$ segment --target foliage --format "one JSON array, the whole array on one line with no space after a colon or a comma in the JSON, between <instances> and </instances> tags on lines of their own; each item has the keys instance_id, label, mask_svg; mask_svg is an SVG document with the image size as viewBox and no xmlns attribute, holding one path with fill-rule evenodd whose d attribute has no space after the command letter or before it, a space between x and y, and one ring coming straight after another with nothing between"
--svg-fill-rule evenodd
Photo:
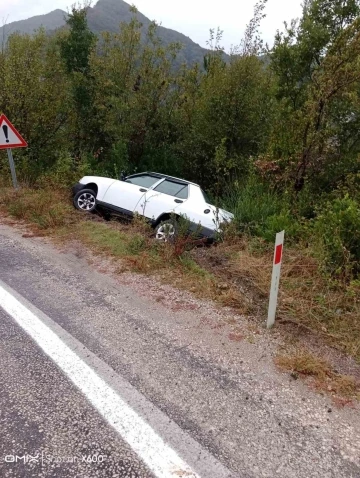
<instances>
[{"instance_id":1,"label":"foliage","mask_svg":"<svg viewBox=\"0 0 360 478\"><path fill-rule=\"evenodd\" d=\"M72 157L67 153L61 154L55 163L46 173L47 174L40 175L37 181L37 185L41 187L53 186L56 188L67 188L71 185L75 184L78 180L81 177L92 174L93 170L88 162L84 161L74 161Z\"/></svg>"},{"instance_id":2,"label":"foliage","mask_svg":"<svg viewBox=\"0 0 360 478\"><path fill-rule=\"evenodd\" d=\"M225 65L216 50L206 74L200 78L192 72L188 73L189 77L191 97L185 96L185 107L178 111L178 123L181 128L181 136L178 141L177 149L184 159L185 168L190 178L201 182L202 185L214 191L214 178L218 175L219 165L216 159L216 150L225 162L224 166L228 174L233 175L236 171L246 175L250 157L259 153L265 145L271 121L271 90L272 76L270 70L264 70L262 61L255 57L247 56L234 58L229 65ZM192 87L194 83L199 83L196 89Z\"/></svg>"},{"instance_id":3,"label":"foliage","mask_svg":"<svg viewBox=\"0 0 360 478\"><path fill-rule=\"evenodd\" d=\"M18 150L16 156L20 164L18 169L27 179L32 180L43 170L52 166L58 158L58 153L68 147L68 133L65 127L71 116L71 106L69 100L70 90L55 38L47 38L44 31L40 30L35 36L22 36L15 34L10 37L6 49L0 55L0 67L2 87L0 97L0 111L7 115L26 139L30 147L25 150Z\"/></svg>"},{"instance_id":4,"label":"foliage","mask_svg":"<svg viewBox=\"0 0 360 478\"><path fill-rule=\"evenodd\" d=\"M8 214L18 219L24 220L29 223L36 226L42 230L51 230L69 225L73 220L71 208L69 204L64 203L64 195L62 191L57 190L50 188L46 188L39 190L25 190L18 193L14 192L12 194L4 195L0 198L0 206L6 206ZM50 195L53 200L49 201Z\"/></svg>"},{"instance_id":5,"label":"foliage","mask_svg":"<svg viewBox=\"0 0 360 478\"><path fill-rule=\"evenodd\" d=\"M286 210L286 205L283 201L283 198L263 183L255 175L250 175L247 181L237 180L234 185L230 188L227 196L225 199L224 206L230 209L234 214L236 223L239 230L245 232L252 234L257 234L261 231L264 232L265 224L272 218L276 217Z\"/></svg>"},{"instance_id":6,"label":"foliage","mask_svg":"<svg viewBox=\"0 0 360 478\"><path fill-rule=\"evenodd\" d=\"M74 5L66 21L69 28L68 34L60 39L60 53L63 60L72 90L73 108L75 118L74 129L72 133L74 143L74 151L78 151L79 156L82 150L87 148L93 150L101 146L97 133L98 127L97 122L96 111L94 107L94 96L96 87L90 65L90 58L96 43L96 37L90 30L87 23L87 13L88 7L78 8Z\"/></svg>"},{"instance_id":7,"label":"foliage","mask_svg":"<svg viewBox=\"0 0 360 478\"><path fill-rule=\"evenodd\" d=\"M315 221L314 228L320 249L320 254L326 268L327 272L338 277L343 277L347 278L359 275L360 271L360 208L359 203L347 196L325 203Z\"/></svg>"},{"instance_id":8,"label":"foliage","mask_svg":"<svg viewBox=\"0 0 360 478\"><path fill-rule=\"evenodd\" d=\"M271 156L280 161L285 178L293 183L293 187L298 191L302 189L306 181L310 181L315 189L332 189L341 176L355 167L354 161L359 154L358 130L357 126L360 65L358 61L360 49L360 2L356 0L309 0L304 3L302 19L286 27L286 32L277 34L273 51L271 55L271 66L277 77L277 96L280 107L273 131L273 140L270 145Z\"/></svg>"},{"instance_id":9,"label":"foliage","mask_svg":"<svg viewBox=\"0 0 360 478\"><path fill-rule=\"evenodd\" d=\"M261 22L267 15L264 13L266 6L268 0L258 0L254 7L254 13L253 17L250 21L245 30L243 38L239 46L233 48L232 53L233 54L239 53L244 56L252 56L259 55L263 53L264 47L263 39L262 39L260 31L259 32Z\"/></svg>"}]
</instances>

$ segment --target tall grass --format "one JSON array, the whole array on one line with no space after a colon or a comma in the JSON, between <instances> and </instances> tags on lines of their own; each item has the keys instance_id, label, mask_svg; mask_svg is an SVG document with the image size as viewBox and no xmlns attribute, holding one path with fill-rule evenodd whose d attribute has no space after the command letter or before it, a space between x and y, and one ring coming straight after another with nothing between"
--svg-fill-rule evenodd
<instances>
[{"instance_id":1,"label":"tall grass","mask_svg":"<svg viewBox=\"0 0 360 478\"><path fill-rule=\"evenodd\" d=\"M0 207L5 209L12 217L25 221L34 225L43 230L58 228L76 221L73 215L73 209L68 197L63 191L55 190L52 188L35 190L24 188L20 188L17 192L11 189L3 190L0 199Z\"/></svg>"},{"instance_id":2,"label":"tall grass","mask_svg":"<svg viewBox=\"0 0 360 478\"><path fill-rule=\"evenodd\" d=\"M296 237L299 231L299 224L290 213L290 207L289 200L285 194L279 194L271 189L254 176L250 175L246 182L242 184L238 181L225 193L223 205L234 214L236 227L240 232L262 237L268 241L272 241L276 233L285 229L288 237Z\"/></svg>"}]
</instances>

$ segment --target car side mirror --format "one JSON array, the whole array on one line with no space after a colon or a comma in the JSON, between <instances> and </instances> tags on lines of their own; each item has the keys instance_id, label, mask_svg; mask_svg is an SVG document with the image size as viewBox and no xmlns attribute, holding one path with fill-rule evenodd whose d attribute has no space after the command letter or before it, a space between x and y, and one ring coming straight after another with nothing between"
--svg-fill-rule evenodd
<instances>
[{"instance_id":1,"label":"car side mirror","mask_svg":"<svg viewBox=\"0 0 360 478\"><path fill-rule=\"evenodd\" d=\"M120 176L120 180L123 181L125 180L127 175L125 171L121 171Z\"/></svg>"}]
</instances>

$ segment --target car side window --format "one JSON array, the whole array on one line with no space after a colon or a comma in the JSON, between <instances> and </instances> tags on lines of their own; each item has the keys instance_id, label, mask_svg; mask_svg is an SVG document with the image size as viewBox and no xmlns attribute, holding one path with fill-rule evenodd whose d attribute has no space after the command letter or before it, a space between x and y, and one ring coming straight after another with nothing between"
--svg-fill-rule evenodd
<instances>
[{"instance_id":1,"label":"car side window","mask_svg":"<svg viewBox=\"0 0 360 478\"><path fill-rule=\"evenodd\" d=\"M188 185L169 180L166 179L155 188L154 191L155 191L175 197L181 199L187 199L188 197Z\"/></svg>"},{"instance_id":2,"label":"car side window","mask_svg":"<svg viewBox=\"0 0 360 478\"><path fill-rule=\"evenodd\" d=\"M181 189L177 194L176 197L180 199L188 199L189 190L189 186L187 185Z\"/></svg>"},{"instance_id":3,"label":"car side window","mask_svg":"<svg viewBox=\"0 0 360 478\"><path fill-rule=\"evenodd\" d=\"M148 188L152 187L155 183L159 181L161 178L156 177L149 175L140 175L142 176L130 177L125 180L125 182L131 183L148 189Z\"/></svg>"}]
</instances>

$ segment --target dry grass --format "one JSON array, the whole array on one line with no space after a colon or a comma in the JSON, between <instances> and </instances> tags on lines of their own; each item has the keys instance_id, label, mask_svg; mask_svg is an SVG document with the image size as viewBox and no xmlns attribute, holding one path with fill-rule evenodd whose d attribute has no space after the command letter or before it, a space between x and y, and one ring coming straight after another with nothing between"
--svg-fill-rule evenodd
<instances>
[{"instance_id":1,"label":"dry grass","mask_svg":"<svg viewBox=\"0 0 360 478\"><path fill-rule=\"evenodd\" d=\"M287 328L290 333L304 332L320 336L329 344L360 360L360 284L354 283L350 285L335 283L323 277L318 268L317 262L311 255L311 250L304 247L285 247L280 287L277 324ZM215 276L228 283L230 289L241 296L241 300L250 313L265 318L267 308L272 268L273 247L258 239L249 240L242 238L230 244L225 242L205 255L198 251L194 251L194 257L201 265ZM224 300L225 305L234 305L231 296L228 303Z\"/></svg>"},{"instance_id":2,"label":"dry grass","mask_svg":"<svg viewBox=\"0 0 360 478\"><path fill-rule=\"evenodd\" d=\"M0 209L7 212L11 216L17 219L22 220L41 230L52 230L72 224L76 221L69 200L69 195L63 191L51 189L33 189L23 188L17 191L10 189L2 189L0 196Z\"/></svg>"},{"instance_id":3,"label":"dry grass","mask_svg":"<svg viewBox=\"0 0 360 478\"><path fill-rule=\"evenodd\" d=\"M301 289L299 288L293 302L284 305L286 301L282 301L280 312L284 318L283 322L305 327L309 331L315 331L324 338L333 346L345 352L360 361L360 324L358 319L360 312L358 303L352 303L352 299L346 298L346 292L338 288L328 288L325 283L322 288L314 289L316 296L312 298L310 296L311 290L306 291L306 296L301 295ZM286 319L287 314L291 319Z\"/></svg>"},{"instance_id":4,"label":"dry grass","mask_svg":"<svg viewBox=\"0 0 360 478\"><path fill-rule=\"evenodd\" d=\"M279 355L275 358L275 362L278 367L283 370L289 371L294 379L298 378L299 376L311 378L313 386L317 389L330 394L334 397L351 399L360 398L360 384L352 377L346 376L338 373L332 368L328 362L303 348L298 348L283 355Z\"/></svg>"},{"instance_id":5,"label":"dry grass","mask_svg":"<svg viewBox=\"0 0 360 478\"><path fill-rule=\"evenodd\" d=\"M303 349L298 349L292 353L285 355L278 355L275 360L276 365L285 370L291 371L294 375L297 373L306 376L314 377L318 379L323 380L331 376L331 369L329 365L326 361Z\"/></svg>"},{"instance_id":6,"label":"dry grass","mask_svg":"<svg viewBox=\"0 0 360 478\"><path fill-rule=\"evenodd\" d=\"M282 279L282 290L280 300L279 314L283 322L297 325L316 332L327 340L332 345L343 350L360 361L360 284L345 284L335 283L324 278L319 271L316 261L309 256L310 251L289 250L285 258Z\"/></svg>"}]
</instances>

